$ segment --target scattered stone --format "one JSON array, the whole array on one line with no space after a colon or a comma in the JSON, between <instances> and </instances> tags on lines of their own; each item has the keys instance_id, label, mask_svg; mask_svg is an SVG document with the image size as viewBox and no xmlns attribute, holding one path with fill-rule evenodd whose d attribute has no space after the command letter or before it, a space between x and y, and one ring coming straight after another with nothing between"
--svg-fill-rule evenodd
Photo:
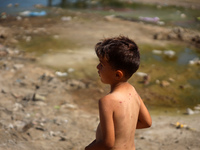
<instances>
[{"instance_id":1,"label":"scattered stone","mask_svg":"<svg viewBox=\"0 0 200 150\"><path fill-rule=\"evenodd\" d=\"M19 42L19 41L13 38L10 38L9 42L12 44L18 44Z\"/></svg>"},{"instance_id":2,"label":"scattered stone","mask_svg":"<svg viewBox=\"0 0 200 150\"><path fill-rule=\"evenodd\" d=\"M39 128L38 126L34 128L37 130L44 131L46 130L44 128L40 126Z\"/></svg>"},{"instance_id":3,"label":"scattered stone","mask_svg":"<svg viewBox=\"0 0 200 150\"><path fill-rule=\"evenodd\" d=\"M55 39L59 39L59 35L54 35L53 38Z\"/></svg>"},{"instance_id":4,"label":"scattered stone","mask_svg":"<svg viewBox=\"0 0 200 150\"><path fill-rule=\"evenodd\" d=\"M169 78L168 81L172 83L176 81L172 78Z\"/></svg>"},{"instance_id":5,"label":"scattered stone","mask_svg":"<svg viewBox=\"0 0 200 150\"><path fill-rule=\"evenodd\" d=\"M193 111L191 108L187 108L186 110L186 114L189 115L197 114L200 113L200 108L195 106Z\"/></svg>"},{"instance_id":6,"label":"scattered stone","mask_svg":"<svg viewBox=\"0 0 200 150\"><path fill-rule=\"evenodd\" d=\"M180 85L179 88L184 89L188 89L192 88L192 86L188 84L184 85Z\"/></svg>"},{"instance_id":7,"label":"scattered stone","mask_svg":"<svg viewBox=\"0 0 200 150\"><path fill-rule=\"evenodd\" d=\"M144 76L143 79L143 83L146 85L148 85L150 81L151 77L150 79L150 75L146 75L148 76Z\"/></svg>"},{"instance_id":8,"label":"scattered stone","mask_svg":"<svg viewBox=\"0 0 200 150\"><path fill-rule=\"evenodd\" d=\"M69 68L68 71L68 73L74 72L76 70L73 68Z\"/></svg>"},{"instance_id":9,"label":"scattered stone","mask_svg":"<svg viewBox=\"0 0 200 150\"><path fill-rule=\"evenodd\" d=\"M200 59L199 58L195 58L189 61L189 65L200 65Z\"/></svg>"},{"instance_id":10,"label":"scattered stone","mask_svg":"<svg viewBox=\"0 0 200 150\"><path fill-rule=\"evenodd\" d=\"M29 129L33 127L33 126L32 122L27 122L27 123L23 121L15 121L14 124L14 129L15 127L17 131L21 132L25 132Z\"/></svg>"},{"instance_id":11,"label":"scattered stone","mask_svg":"<svg viewBox=\"0 0 200 150\"><path fill-rule=\"evenodd\" d=\"M195 109L193 110L200 111L200 104L199 104L193 108Z\"/></svg>"},{"instance_id":12,"label":"scattered stone","mask_svg":"<svg viewBox=\"0 0 200 150\"><path fill-rule=\"evenodd\" d=\"M24 97L23 98L22 100L27 101L33 100L33 98L34 94L28 94Z\"/></svg>"},{"instance_id":13,"label":"scattered stone","mask_svg":"<svg viewBox=\"0 0 200 150\"><path fill-rule=\"evenodd\" d=\"M180 16L182 17L180 18L186 18L186 15L182 13Z\"/></svg>"},{"instance_id":14,"label":"scattered stone","mask_svg":"<svg viewBox=\"0 0 200 150\"><path fill-rule=\"evenodd\" d=\"M44 80L48 81L46 82L51 82L54 78L54 76L53 75L44 73L44 74L39 77L39 79Z\"/></svg>"},{"instance_id":15,"label":"scattered stone","mask_svg":"<svg viewBox=\"0 0 200 150\"><path fill-rule=\"evenodd\" d=\"M40 4L36 4L35 6L34 4L34 7L39 9L44 8L45 8L45 6Z\"/></svg>"},{"instance_id":16,"label":"scattered stone","mask_svg":"<svg viewBox=\"0 0 200 150\"><path fill-rule=\"evenodd\" d=\"M60 131L54 132L55 131L50 131L49 135L50 133L50 136L60 136L61 134L61 132Z\"/></svg>"},{"instance_id":17,"label":"scattered stone","mask_svg":"<svg viewBox=\"0 0 200 150\"><path fill-rule=\"evenodd\" d=\"M194 45L194 46L199 48L200 46L200 34L197 32L185 29L186 28L176 27L170 30L166 31L166 30L162 32L156 33L153 35L153 39L160 40L177 40L186 42L186 43Z\"/></svg>"},{"instance_id":18,"label":"scattered stone","mask_svg":"<svg viewBox=\"0 0 200 150\"><path fill-rule=\"evenodd\" d=\"M186 114L188 115L192 115L196 113L191 109L189 108L186 109Z\"/></svg>"},{"instance_id":19,"label":"scattered stone","mask_svg":"<svg viewBox=\"0 0 200 150\"><path fill-rule=\"evenodd\" d=\"M41 27L41 28L34 29L33 32L34 34L43 33L45 34L47 32L46 29Z\"/></svg>"},{"instance_id":20,"label":"scattered stone","mask_svg":"<svg viewBox=\"0 0 200 150\"><path fill-rule=\"evenodd\" d=\"M2 88L1 93L6 94L7 92L3 89Z\"/></svg>"},{"instance_id":21,"label":"scattered stone","mask_svg":"<svg viewBox=\"0 0 200 150\"><path fill-rule=\"evenodd\" d=\"M72 17L71 16L67 16L67 17L64 16L60 18L62 19L60 20L65 21L71 21L72 19Z\"/></svg>"},{"instance_id":22,"label":"scattered stone","mask_svg":"<svg viewBox=\"0 0 200 150\"><path fill-rule=\"evenodd\" d=\"M113 20L115 17L115 15L107 15L109 16L105 16L104 19L107 21L113 21Z\"/></svg>"},{"instance_id":23,"label":"scattered stone","mask_svg":"<svg viewBox=\"0 0 200 150\"><path fill-rule=\"evenodd\" d=\"M85 89L86 88L86 84L83 82L78 80L72 79L71 80L67 80L66 85L67 83L66 88L67 89Z\"/></svg>"},{"instance_id":24,"label":"scattered stone","mask_svg":"<svg viewBox=\"0 0 200 150\"><path fill-rule=\"evenodd\" d=\"M22 109L23 107L23 105L19 103L15 103L14 106L13 111L17 111Z\"/></svg>"},{"instance_id":25,"label":"scattered stone","mask_svg":"<svg viewBox=\"0 0 200 150\"><path fill-rule=\"evenodd\" d=\"M47 106L47 104L45 102L41 101L37 101L34 103L38 106Z\"/></svg>"},{"instance_id":26,"label":"scattered stone","mask_svg":"<svg viewBox=\"0 0 200 150\"><path fill-rule=\"evenodd\" d=\"M164 80L162 82L161 80L161 85L162 87L166 87L170 85L170 83L168 81Z\"/></svg>"},{"instance_id":27,"label":"scattered stone","mask_svg":"<svg viewBox=\"0 0 200 150\"><path fill-rule=\"evenodd\" d=\"M8 55L8 52L5 50L0 50L0 57L4 57Z\"/></svg>"},{"instance_id":28,"label":"scattered stone","mask_svg":"<svg viewBox=\"0 0 200 150\"><path fill-rule=\"evenodd\" d=\"M14 4L10 3L6 6L8 7L12 7L13 5Z\"/></svg>"},{"instance_id":29,"label":"scattered stone","mask_svg":"<svg viewBox=\"0 0 200 150\"><path fill-rule=\"evenodd\" d=\"M45 101L46 99L47 98L43 96L36 93L35 95L34 93L32 100L35 101Z\"/></svg>"},{"instance_id":30,"label":"scattered stone","mask_svg":"<svg viewBox=\"0 0 200 150\"><path fill-rule=\"evenodd\" d=\"M15 3L14 6L17 7L20 5L17 3Z\"/></svg>"},{"instance_id":31,"label":"scattered stone","mask_svg":"<svg viewBox=\"0 0 200 150\"><path fill-rule=\"evenodd\" d=\"M155 82L157 83L155 84L160 84L160 80L157 79Z\"/></svg>"},{"instance_id":32,"label":"scattered stone","mask_svg":"<svg viewBox=\"0 0 200 150\"><path fill-rule=\"evenodd\" d=\"M20 16L18 16L16 17L17 21L21 21L22 19L22 17Z\"/></svg>"},{"instance_id":33,"label":"scattered stone","mask_svg":"<svg viewBox=\"0 0 200 150\"><path fill-rule=\"evenodd\" d=\"M24 67L24 64L14 64L13 68L14 66L14 69L18 70Z\"/></svg>"},{"instance_id":34,"label":"scattered stone","mask_svg":"<svg viewBox=\"0 0 200 150\"><path fill-rule=\"evenodd\" d=\"M26 42L30 42L32 38L31 36L26 36L25 39Z\"/></svg>"},{"instance_id":35,"label":"scattered stone","mask_svg":"<svg viewBox=\"0 0 200 150\"><path fill-rule=\"evenodd\" d=\"M62 136L61 135L59 141L66 141L68 139L66 137Z\"/></svg>"},{"instance_id":36,"label":"scattered stone","mask_svg":"<svg viewBox=\"0 0 200 150\"><path fill-rule=\"evenodd\" d=\"M68 108L72 109L76 109L77 107L77 105L73 104L65 104L60 107L66 109L67 108L68 110Z\"/></svg>"}]
</instances>

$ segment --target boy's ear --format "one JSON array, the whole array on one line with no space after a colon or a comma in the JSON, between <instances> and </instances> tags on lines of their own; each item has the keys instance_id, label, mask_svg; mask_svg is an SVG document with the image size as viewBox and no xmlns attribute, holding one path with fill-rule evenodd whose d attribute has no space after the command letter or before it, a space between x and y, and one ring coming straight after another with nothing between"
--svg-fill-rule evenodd
<instances>
[{"instance_id":1,"label":"boy's ear","mask_svg":"<svg viewBox=\"0 0 200 150\"><path fill-rule=\"evenodd\" d=\"M124 74L121 70L117 70L116 73L116 79L119 80L122 78L123 78Z\"/></svg>"}]
</instances>

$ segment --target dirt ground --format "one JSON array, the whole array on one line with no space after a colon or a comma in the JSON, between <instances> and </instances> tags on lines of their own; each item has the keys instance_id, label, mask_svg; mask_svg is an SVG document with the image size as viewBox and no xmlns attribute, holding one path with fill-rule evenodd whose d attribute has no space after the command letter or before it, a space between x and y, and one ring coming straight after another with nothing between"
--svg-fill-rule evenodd
<instances>
[{"instance_id":1,"label":"dirt ground","mask_svg":"<svg viewBox=\"0 0 200 150\"><path fill-rule=\"evenodd\" d=\"M90 15L78 12L74 16L71 21L61 21L60 16L53 19L49 18L23 18L19 22L14 19L1 21L0 28L1 39L0 43L0 87L1 91L0 96L0 150L30 150L34 149L43 150L81 150L92 141L95 136L96 127L99 121L97 107L91 109L89 103L84 103L88 97L81 93L74 95L75 90L87 92L91 91L91 99L95 99L102 95L102 91L95 86L91 81L81 81L73 79L63 80L57 76L52 68L57 66L62 67L62 66L79 65L86 61L93 61L95 57L93 50L93 45L103 37L116 36L120 34L127 35L138 43L153 43L157 45L162 45L169 44L169 41L154 40L152 37L157 32L167 31L170 29L159 26L135 22L131 22L113 18L106 19L99 16ZM156 112L150 111L154 123L150 129L137 130L135 141L137 150L199 150L200 144L200 113L190 115L186 115L181 112L171 113L166 111ZM16 46L20 40L27 40L28 36L43 34L73 41L77 41L79 47L83 47L72 53L69 49L65 49L57 54L37 56L22 51ZM57 10L59 15L59 13L63 14L63 10ZM181 127L177 122L184 124ZM181 44L180 40L176 42ZM87 108L82 106L88 105Z\"/></svg>"}]
</instances>

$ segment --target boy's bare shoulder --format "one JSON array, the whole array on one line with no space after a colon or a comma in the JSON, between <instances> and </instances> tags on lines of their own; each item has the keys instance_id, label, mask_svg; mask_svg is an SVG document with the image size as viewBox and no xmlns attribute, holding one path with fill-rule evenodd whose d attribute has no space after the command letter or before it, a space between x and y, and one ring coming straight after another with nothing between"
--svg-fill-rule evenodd
<instances>
[{"instance_id":1,"label":"boy's bare shoulder","mask_svg":"<svg viewBox=\"0 0 200 150\"><path fill-rule=\"evenodd\" d=\"M110 101L113 101L115 99L113 95L114 94L110 94L106 95L99 100L99 103L104 103L108 104L112 102Z\"/></svg>"},{"instance_id":2,"label":"boy's bare shoulder","mask_svg":"<svg viewBox=\"0 0 200 150\"><path fill-rule=\"evenodd\" d=\"M117 92L112 92L114 93L110 93L106 95L102 98L99 100L103 101L107 101L111 102L119 100L119 97L121 97L121 93Z\"/></svg>"},{"instance_id":3,"label":"boy's bare shoulder","mask_svg":"<svg viewBox=\"0 0 200 150\"><path fill-rule=\"evenodd\" d=\"M100 105L101 104L108 105L113 105L113 103L117 102L119 99L119 94L115 93L111 93L107 95L106 95L99 100Z\"/></svg>"}]
</instances>

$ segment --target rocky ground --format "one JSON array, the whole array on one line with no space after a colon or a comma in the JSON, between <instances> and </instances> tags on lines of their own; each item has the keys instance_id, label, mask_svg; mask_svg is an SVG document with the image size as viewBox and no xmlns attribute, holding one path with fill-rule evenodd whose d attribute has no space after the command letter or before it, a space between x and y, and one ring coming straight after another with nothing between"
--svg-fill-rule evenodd
<instances>
[{"instance_id":1,"label":"rocky ground","mask_svg":"<svg viewBox=\"0 0 200 150\"><path fill-rule=\"evenodd\" d=\"M0 115L0 149L5 150L17 149L24 150L35 149L44 150L79 150L84 149L85 146L92 141L95 135L95 130L99 120L98 115L97 106L92 109L90 103L84 103L87 97L82 92L91 92L91 99L96 99L101 96L104 92L96 86L94 82L74 79L64 79L59 77L52 68L47 67L51 62L47 61L49 57L32 55L32 53L26 53L17 46L21 40L28 42L32 36L39 35L46 35L63 38L69 38L78 41L80 47L92 49L95 43L104 36L110 36L117 35L123 32L124 35L131 35L130 37L136 39L138 43L153 43L162 45L170 43L165 39L170 36L178 43L188 43L195 42L198 48L198 40L193 41L189 40L200 34L193 31L187 31L182 38L176 34L184 31L177 32L167 28L134 22L130 22L114 18L105 18L90 16L90 21L83 21L87 15L79 13L70 21L62 21L60 17L50 18L22 18L18 21L12 17L5 20L1 20L0 33ZM200 146L200 114L186 115L182 113L158 112L150 111L153 119L153 124L150 129L138 130L136 134L136 150L176 150L198 150ZM77 62L77 57L67 57L68 63L62 61L60 56L56 58L50 57L53 63L59 65L68 65ZM80 61L77 65L84 60L89 60L94 58L93 52L85 55L77 54ZM153 38L156 32L157 40ZM63 10L57 10L58 13ZM80 91L75 93L74 91Z\"/></svg>"}]
</instances>

